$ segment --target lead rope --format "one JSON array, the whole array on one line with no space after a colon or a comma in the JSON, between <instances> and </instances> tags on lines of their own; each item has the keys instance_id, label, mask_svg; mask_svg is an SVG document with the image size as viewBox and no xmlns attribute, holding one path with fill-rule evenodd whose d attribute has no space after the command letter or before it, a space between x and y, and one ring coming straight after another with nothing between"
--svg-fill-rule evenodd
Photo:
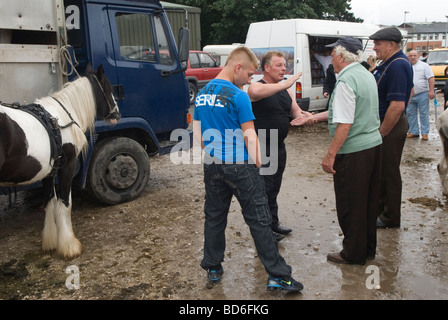
<instances>
[{"instance_id":1,"label":"lead rope","mask_svg":"<svg viewBox=\"0 0 448 320\"><path fill-rule=\"evenodd\" d=\"M63 75L68 76L72 75L74 72L79 78L80 76L75 67L79 65L75 55L73 54L74 63L73 64L72 58L68 50L68 46L64 45L63 47L62 45L59 51L59 64L60 70ZM71 65L71 71L69 72L65 71L67 70L67 65Z\"/></svg>"}]
</instances>

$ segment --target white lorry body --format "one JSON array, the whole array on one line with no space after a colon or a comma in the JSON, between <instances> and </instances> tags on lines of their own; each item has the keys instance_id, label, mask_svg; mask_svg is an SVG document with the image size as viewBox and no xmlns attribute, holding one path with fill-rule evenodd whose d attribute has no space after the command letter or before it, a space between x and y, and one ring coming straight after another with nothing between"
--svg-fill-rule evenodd
<instances>
[{"instance_id":1,"label":"white lorry body","mask_svg":"<svg viewBox=\"0 0 448 320\"><path fill-rule=\"evenodd\" d=\"M360 39L363 43L365 50L365 60L370 55L374 55L373 49L373 42L368 40L369 36L379 30L379 26L368 24L324 20L304 19L286 19L252 23L249 28L245 45L253 51L261 61L262 56L269 50L276 50L283 51L286 55L288 76L302 72L302 76L291 89L296 91L296 99L303 110L318 111L326 109L328 100L323 95L323 86L326 71L311 52L322 55L325 50L325 45L333 43L339 38L345 36L350 36ZM258 81L262 76L260 68L252 81Z\"/></svg>"}]
</instances>

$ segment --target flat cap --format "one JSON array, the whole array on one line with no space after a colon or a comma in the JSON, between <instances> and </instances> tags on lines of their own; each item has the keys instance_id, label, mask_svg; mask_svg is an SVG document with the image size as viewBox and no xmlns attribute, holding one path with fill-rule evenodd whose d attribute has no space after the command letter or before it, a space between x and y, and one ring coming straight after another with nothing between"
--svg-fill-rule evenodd
<instances>
[{"instance_id":1,"label":"flat cap","mask_svg":"<svg viewBox=\"0 0 448 320\"><path fill-rule=\"evenodd\" d=\"M356 54L358 54L359 49L360 50L362 51L363 49L361 41L355 38L351 37L341 37L334 43L326 45L326 47L335 47L340 45L350 52Z\"/></svg>"},{"instance_id":2,"label":"flat cap","mask_svg":"<svg viewBox=\"0 0 448 320\"><path fill-rule=\"evenodd\" d=\"M393 41L398 43L401 42L402 38L402 34L401 33L397 28L393 27L387 27L389 28L385 28L381 29L369 37L369 39L374 40L384 40Z\"/></svg>"}]
</instances>

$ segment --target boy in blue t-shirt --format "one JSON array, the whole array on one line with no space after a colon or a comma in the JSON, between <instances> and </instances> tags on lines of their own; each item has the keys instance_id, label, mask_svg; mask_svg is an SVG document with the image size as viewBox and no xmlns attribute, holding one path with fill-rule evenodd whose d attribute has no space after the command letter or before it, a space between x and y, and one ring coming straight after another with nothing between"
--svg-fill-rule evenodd
<instances>
[{"instance_id":1,"label":"boy in blue t-shirt","mask_svg":"<svg viewBox=\"0 0 448 320\"><path fill-rule=\"evenodd\" d=\"M254 117L249 96L239 88L250 82L251 78L258 65L257 57L247 47L240 47L231 52L224 68L219 75L198 93L195 103L193 128L195 140L200 141L205 152L204 167L205 198L204 249L204 256L200 266L207 271L209 280L213 283L218 283L224 271L221 264L224 259L225 243L225 230L227 223L227 216L233 194L241 205L244 218L250 229L259 257L269 275L267 285L268 290L302 291L303 285L291 278L291 268L279 253L277 244L271 229L271 218L263 183L258 171L261 166L261 157L258 139L254 127Z\"/></svg>"}]
</instances>

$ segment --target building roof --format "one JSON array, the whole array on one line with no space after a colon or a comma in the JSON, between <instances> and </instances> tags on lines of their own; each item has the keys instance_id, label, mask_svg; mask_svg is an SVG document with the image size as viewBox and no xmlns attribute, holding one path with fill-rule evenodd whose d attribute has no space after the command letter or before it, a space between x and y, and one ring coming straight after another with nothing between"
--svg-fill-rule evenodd
<instances>
[{"instance_id":1,"label":"building roof","mask_svg":"<svg viewBox=\"0 0 448 320\"><path fill-rule=\"evenodd\" d=\"M410 23L406 23L406 28L404 29L407 29L409 34L417 34L438 33L446 33L447 31L448 23L446 22L432 22L428 23L428 22L417 23L413 22L408 22ZM404 28L404 24L403 24L398 27Z\"/></svg>"}]
</instances>

